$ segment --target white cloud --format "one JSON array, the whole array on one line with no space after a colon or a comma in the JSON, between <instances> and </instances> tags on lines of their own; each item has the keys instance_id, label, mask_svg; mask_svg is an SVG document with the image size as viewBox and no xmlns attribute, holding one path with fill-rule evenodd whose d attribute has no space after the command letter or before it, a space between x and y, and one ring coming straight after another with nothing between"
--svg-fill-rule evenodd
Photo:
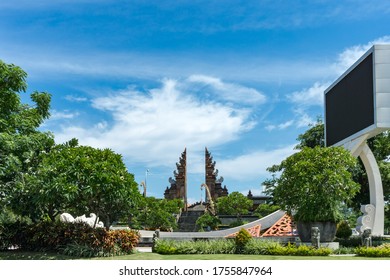
<instances>
[{"instance_id":1,"label":"white cloud","mask_svg":"<svg viewBox=\"0 0 390 280\"><path fill-rule=\"evenodd\" d=\"M299 106L323 106L323 100L324 92L326 89L330 84L329 82L325 83L316 82L312 87L303 89L303 90L295 92L288 96L288 98L291 102L295 103Z\"/></svg>"},{"instance_id":2,"label":"white cloud","mask_svg":"<svg viewBox=\"0 0 390 280\"><path fill-rule=\"evenodd\" d=\"M71 112L67 110L61 112L56 110L52 110L50 113L50 118L49 120L51 121L65 119L72 119L78 116L80 114L77 112Z\"/></svg>"},{"instance_id":3,"label":"white cloud","mask_svg":"<svg viewBox=\"0 0 390 280\"><path fill-rule=\"evenodd\" d=\"M270 124L272 125L268 125L264 128L267 129L265 130L272 131L276 129L279 130L283 130L286 129L294 124L294 120L290 120L288 121L287 121L283 123L276 125Z\"/></svg>"},{"instance_id":4,"label":"white cloud","mask_svg":"<svg viewBox=\"0 0 390 280\"><path fill-rule=\"evenodd\" d=\"M74 137L78 138L81 144L97 147L109 147L136 162L147 162L152 165L170 165L177 160L177 156L186 147L194 151L203 151L205 146L211 147L223 144L237 139L240 134L253 128L255 123L247 119L250 113L249 109L236 108L232 105L225 105L210 101L201 101L196 97L180 90L181 87L176 80L166 79L162 81L162 87L153 89L146 93L143 93L131 88L92 100L92 107L112 115L112 124L108 124L104 121L88 128L79 126L63 127L61 131L55 133L57 141L62 142Z\"/></svg>"},{"instance_id":5,"label":"white cloud","mask_svg":"<svg viewBox=\"0 0 390 280\"><path fill-rule=\"evenodd\" d=\"M72 95L69 95L65 96L65 99L71 102L85 102L89 100L85 97L74 96Z\"/></svg>"},{"instance_id":6,"label":"white cloud","mask_svg":"<svg viewBox=\"0 0 390 280\"><path fill-rule=\"evenodd\" d=\"M359 59L372 45L377 44L390 44L390 36L383 36L368 43L363 45L355 45L346 49L338 55L337 60L330 67L326 66L328 72L330 73L334 72L333 79L335 79L343 73ZM331 83L330 81L322 82L316 81L311 87L303 89L304 90L294 92L291 94L287 95L288 100L293 103L297 104L301 108L307 106L323 106L323 102L324 92Z\"/></svg>"},{"instance_id":7,"label":"white cloud","mask_svg":"<svg viewBox=\"0 0 390 280\"><path fill-rule=\"evenodd\" d=\"M363 44L353 46L346 49L341 53L340 53L336 62L333 66L334 70L336 71L339 76L343 73L351 66L370 48L375 44L389 44L390 42L390 36L383 36L367 43L368 44L361 45Z\"/></svg>"},{"instance_id":8,"label":"white cloud","mask_svg":"<svg viewBox=\"0 0 390 280\"><path fill-rule=\"evenodd\" d=\"M274 164L278 164L287 157L296 152L294 149L295 144L273 150L259 150L252 153L244 154L232 159L222 160L218 160L218 168L223 176L227 178L237 180L244 181L248 181L270 175L266 169Z\"/></svg>"},{"instance_id":9,"label":"white cloud","mask_svg":"<svg viewBox=\"0 0 390 280\"><path fill-rule=\"evenodd\" d=\"M237 84L231 83L222 82L221 79L213 77L202 75L191 75L188 79L189 82L195 83L199 83L209 87L221 98L225 100L234 102L238 103L251 104L263 104L266 100L266 96L262 93L255 89L242 86Z\"/></svg>"},{"instance_id":10,"label":"white cloud","mask_svg":"<svg viewBox=\"0 0 390 280\"><path fill-rule=\"evenodd\" d=\"M308 127L308 126L313 124L316 123L316 120L315 120L305 112L299 109L298 108L295 112L297 117L297 119L295 123L298 128Z\"/></svg>"}]
</instances>

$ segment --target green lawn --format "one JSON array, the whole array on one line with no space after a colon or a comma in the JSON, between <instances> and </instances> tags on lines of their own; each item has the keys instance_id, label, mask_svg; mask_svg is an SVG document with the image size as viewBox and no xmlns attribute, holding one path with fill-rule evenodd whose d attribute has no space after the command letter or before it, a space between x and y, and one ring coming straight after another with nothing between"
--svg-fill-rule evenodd
<instances>
[{"instance_id":1,"label":"green lawn","mask_svg":"<svg viewBox=\"0 0 390 280\"><path fill-rule=\"evenodd\" d=\"M254 255L230 255L226 254L204 255L162 255L154 253L137 253L121 256L101 258L91 258L91 260L379 260L379 258L370 258L350 256L339 256L317 257L307 257L285 256L276 256ZM15 251L0 252L0 260L56 260L79 259L79 258L70 257L65 255L61 255L54 253L26 252ZM385 259L390 260L390 258L380 258L381 260Z\"/></svg>"}]
</instances>

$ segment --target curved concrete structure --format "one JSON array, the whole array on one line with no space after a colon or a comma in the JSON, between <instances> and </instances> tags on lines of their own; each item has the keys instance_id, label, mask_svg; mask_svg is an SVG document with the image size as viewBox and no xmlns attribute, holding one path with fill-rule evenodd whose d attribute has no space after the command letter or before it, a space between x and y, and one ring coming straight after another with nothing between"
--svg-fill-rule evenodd
<instances>
[{"instance_id":1,"label":"curved concrete structure","mask_svg":"<svg viewBox=\"0 0 390 280\"><path fill-rule=\"evenodd\" d=\"M266 229L270 227L276 223L285 213L285 211L279 210L272 213L267 216L257 220L238 227L222 230L213 231L207 232L160 232L160 238L163 239L209 239L222 238L231 234L238 232L242 228L248 229L258 225L260 225L262 230ZM150 231L140 230L141 238L152 238L155 231Z\"/></svg>"}]
</instances>

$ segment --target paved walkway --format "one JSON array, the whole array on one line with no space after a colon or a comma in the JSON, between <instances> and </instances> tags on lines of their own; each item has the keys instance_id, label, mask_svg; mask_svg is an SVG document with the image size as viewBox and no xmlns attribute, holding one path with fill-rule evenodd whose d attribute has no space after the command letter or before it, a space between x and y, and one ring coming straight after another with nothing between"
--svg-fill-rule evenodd
<instances>
[{"instance_id":1,"label":"paved walkway","mask_svg":"<svg viewBox=\"0 0 390 280\"><path fill-rule=\"evenodd\" d=\"M150 247L136 247L136 251L144 253L152 252L152 248Z\"/></svg>"}]
</instances>

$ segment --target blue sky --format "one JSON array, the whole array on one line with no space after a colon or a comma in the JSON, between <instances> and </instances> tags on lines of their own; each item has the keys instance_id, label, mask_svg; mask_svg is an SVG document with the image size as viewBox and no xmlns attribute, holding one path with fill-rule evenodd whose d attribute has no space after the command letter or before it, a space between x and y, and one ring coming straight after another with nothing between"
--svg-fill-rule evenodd
<instances>
[{"instance_id":1,"label":"blue sky","mask_svg":"<svg viewBox=\"0 0 390 280\"><path fill-rule=\"evenodd\" d=\"M130 172L134 174L138 184L145 179L145 170L150 169L147 179L148 195L162 197L180 155L186 146L188 151L188 180L189 198L191 202L199 201L201 196L200 186L204 181L204 147L208 147L214 158L218 170L230 192L234 191L260 193L262 189L261 184L269 175L266 168L279 162L292 153L298 135L308 129L308 125L323 115L323 91L374 43L390 43L390 1L250 1L194 1L34 0L15 0L0 2L0 60L20 66L28 73L29 94L34 90L51 92L52 96L52 117L41 129L53 131L59 144L76 136L82 144L102 148L108 147L122 154ZM23 100L29 101L27 93Z\"/></svg>"}]
</instances>

